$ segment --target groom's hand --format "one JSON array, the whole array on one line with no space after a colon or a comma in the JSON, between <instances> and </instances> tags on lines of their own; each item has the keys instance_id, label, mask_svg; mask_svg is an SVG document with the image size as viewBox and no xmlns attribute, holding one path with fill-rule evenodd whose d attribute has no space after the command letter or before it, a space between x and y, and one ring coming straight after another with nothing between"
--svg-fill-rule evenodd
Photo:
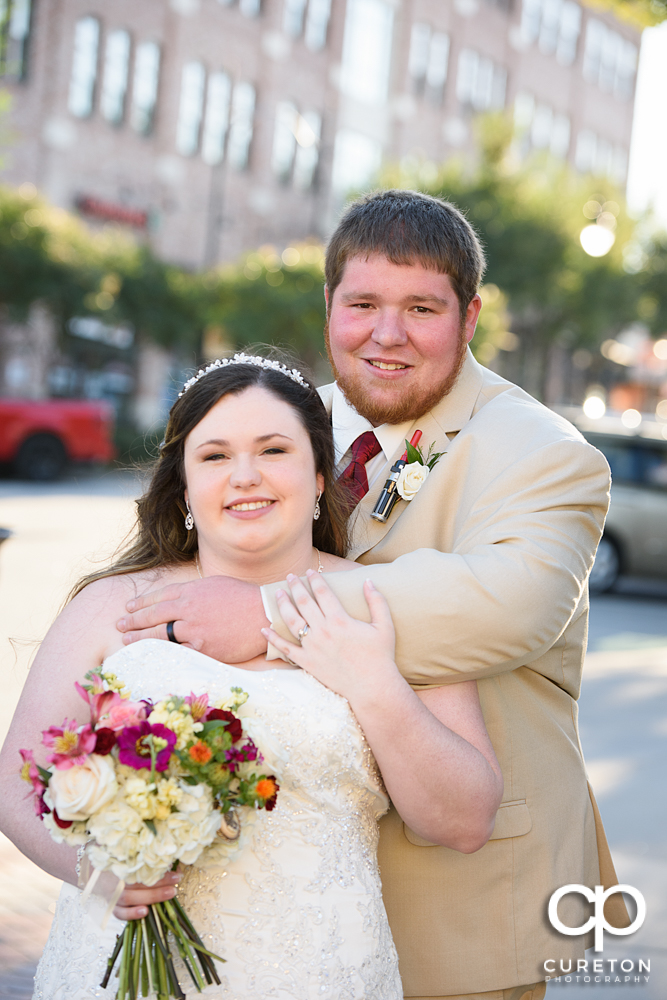
<instances>
[{"instance_id":1,"label":"groom's hand","mask_svg":"<svg viewBox=\"0 0 667 1000\"><path fill-rule=\"evenodd\" d=\"M233 663L243 662L266 651L267 643L259 630L269 624L265 614L259 587L230 577L212 576L205 579L170 585L130 601L126 606L129 615L117 622L117 628L122 632L124 645L146 638L167 639L166 624L173 621L173 633L178 642L200 651L218 660Z\"/></svg>"}]
</instances>

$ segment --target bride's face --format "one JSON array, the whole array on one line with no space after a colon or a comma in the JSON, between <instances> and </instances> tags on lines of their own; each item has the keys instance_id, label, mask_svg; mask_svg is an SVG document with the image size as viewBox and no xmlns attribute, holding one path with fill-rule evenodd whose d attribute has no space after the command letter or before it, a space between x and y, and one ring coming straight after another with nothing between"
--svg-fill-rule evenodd
<instances>
[{"instance_id":1,"label":"bride's face","mask_svg":"<svg viewBox=\"0 0 667 1000\"><path fill-rule=\"evenodd\" d=\"M310 551L314 508L318 492L323 489L323 476L317 473L309 436L293 407L264 388L254 386L221 398L187 436L184 446L184 465L187 488L185 493L197 528L200 552L219 559L236 561L246 555L264 555L274 559L284 554L288 561L305 547Z\"/></svg>"}]
</instances>

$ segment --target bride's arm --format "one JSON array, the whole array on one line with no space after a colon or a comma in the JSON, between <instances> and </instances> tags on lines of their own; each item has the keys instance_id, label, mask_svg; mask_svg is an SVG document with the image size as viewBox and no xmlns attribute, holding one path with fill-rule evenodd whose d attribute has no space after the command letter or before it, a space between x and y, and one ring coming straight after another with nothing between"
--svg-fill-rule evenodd
<instances>
[{"instance_id":1,"label":"bride's arm","mask_svg":"<svg viewBox=\"0 0 667 1000\"><path fill-rule=\"evenodd\" d=\"M392 801L405 822L422 838L469 854L481 848L491 835L503 788L502 776L484 724L475 681L426 690L417 696L400 674L394 661L394 632L387 604L369 581L364 588L371 613L370 625L349 617L322 578L309 573L309 579L317 604L297 577L289 578L297 612L285 594L279 598L282 617L294 635L308 622L309 629L300 648L267 629L267 637L279 650L338 693L347 698L371 746Z\"/></svg>"},{"instance_id":2,"label":"bride's arm","mask_svg":"<svg viewBox=\"0 0 667 1000\"><path fill-rule=\"evenodd\" d=\"M87 671L99 667L106 655L119 645L115 621L134 589L128 577L112 577L90 584L68 604L49 630L31 667L0 756L0 828L26 856L52 875L76 885L76 850L68 845L55 843L35 812L29 787L19 776L21 765L19 750L23 748L33 750L39 764L46 765L46 751L42 746L42 731L52 726L60 726L65 718L74 719L80 724L89 721L89 714L85 703L76 692L74 684L82 681ZM156 889L161 899L173 897L174 889Z\"/></svg>"}]
</instances>

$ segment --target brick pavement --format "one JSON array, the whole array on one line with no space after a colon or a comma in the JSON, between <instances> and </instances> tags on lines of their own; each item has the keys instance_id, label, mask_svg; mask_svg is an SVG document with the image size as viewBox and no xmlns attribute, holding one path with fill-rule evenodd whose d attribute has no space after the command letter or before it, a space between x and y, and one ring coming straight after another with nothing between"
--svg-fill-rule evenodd
<instances>
[{"instance_id":1,"label":"brick pavement","mask_svg":"<svg viewBox=\"0 0 667 1000\"><path fill-rule=\"evenodd\" d=\"M34 972L49 932L56 899L60 890L60 881L44 872L23 856L5 836L0 833L0 1000L28 1000L32 997Z\"/></svg>"},{"instance_id":2,"label":"brick pavement","mask_svg":"<svg viewBox=\"0 0 667 1000\"><path fill-rule=\"evenodd\" d=\"M25 484L9 480L0 481L0 524L13 530L15 535L1 547L0 565L0 743L4 736L25 678L32 653L75 578L91 568L91 553L104 563L130 526L133 509L132 498L139 490L133 477L114 475L79 482L75 480L52 484ZM33 865L0 833L0 1000L28 1000L32 997L34 971L48 935L60 882Z\"/></svg>"}]
</instances>

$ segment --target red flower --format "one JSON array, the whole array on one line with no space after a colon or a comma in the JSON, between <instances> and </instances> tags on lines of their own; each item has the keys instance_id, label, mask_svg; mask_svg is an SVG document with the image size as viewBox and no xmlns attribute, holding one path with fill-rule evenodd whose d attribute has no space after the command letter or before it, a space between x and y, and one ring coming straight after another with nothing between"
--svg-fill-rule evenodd
<instances>
[{"instance_id":1,"label":"red flower","mask_svg":"<svg viewBox=\"0 0 667 1000\"><path fill-rule=\"evenodd\" d=\"M152 724L143 720L139 725L128 727L120 732L117 737L119 749L119 759L121 763L136 769L151 768L151 738L159 740L163 743L157 751L155 767L157 771L163 771L167 769L172 750L177 740L176 734L171 730L162 724Z\"/></svg>"},{"instance_id":2,"label":"red flower","mask_svg":"<svg viewBox=\"0 0 667 1000\"><path fill-rule=\"evenodd\" d=\"M263 759L258 749L252 740L248 739L247 743L239 747L233 747L226 751L225 755L229 768L232 772L236 771L239 763L256 761L261 762Z\"/></svg>"},{"instance_id":3,"label":"red flower","mask_svg":"<svg viewBox=\"0 0 667 1000\"><path fill-rule=\"evenodd\" d=\"M53 817L55 822L57 826L63 829L66 829L72 826L72 821L61 820L54 808L53 813Z\"/></svg>"},{"instance_id":4,"label":"red flower","mask_svg":"<svg viewBox=\"0 0 667 1000\"><path fill-rule=\"evenodd\" d=\"M112 729L104 727L95 732L96 740L94 751L95 754L103 756L108 754L117 743L116 735Z\"/></svg>"},{"instance_id":5,"label":"red flower","mask_svg":"<svg viewBox=\"0 0 667 1000\"><path fill-rule=\"evenodd\" d=\"M53 749L53 753L47 757L48 762L54 764L57 768L66 769L79 763L92 752L96 742L96 737L89 723L79 728L76 720L69 720L65 719L62 727L50 727L42 733L44 746Z\"/></svg>"},{"instance_id":6,"label":"red flower","mask_svg":"<svg viewBox=\"0 0 667 1000\"><path fill-rule=\"evenodd\" d=\"M243 737L242 725L241 720L236 717L232 712L214 708L209 710L206 714L204 721L207 722L215 720L219 720L228 722L227 731L231 734L233 744Z\"/></svg>"}]
</instances>

